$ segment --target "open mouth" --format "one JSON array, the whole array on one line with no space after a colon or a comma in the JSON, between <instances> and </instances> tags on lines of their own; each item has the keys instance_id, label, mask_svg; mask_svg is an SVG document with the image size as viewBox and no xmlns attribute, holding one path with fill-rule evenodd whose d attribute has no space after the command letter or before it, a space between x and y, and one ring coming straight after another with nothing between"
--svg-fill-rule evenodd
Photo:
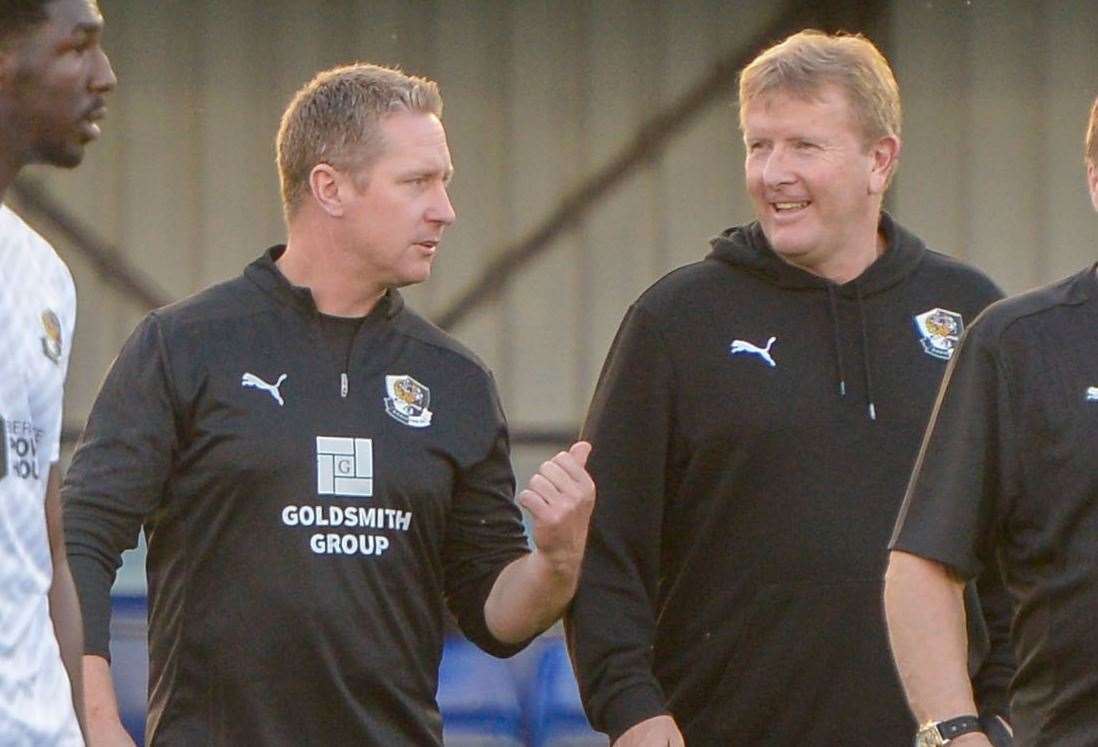
<instances>
[{"instance_id":1,"label":"open mouth","mask_svg":"<svg viewBox=\"0 0 1098 747\"><path fill-rule=\"evenodd\" d=\"M772 202L771 205L774 211L779 214L792 214L800 211L806 208L810 205L810 201L788 201L784 202Z\"/></svg>"}]
</instances>

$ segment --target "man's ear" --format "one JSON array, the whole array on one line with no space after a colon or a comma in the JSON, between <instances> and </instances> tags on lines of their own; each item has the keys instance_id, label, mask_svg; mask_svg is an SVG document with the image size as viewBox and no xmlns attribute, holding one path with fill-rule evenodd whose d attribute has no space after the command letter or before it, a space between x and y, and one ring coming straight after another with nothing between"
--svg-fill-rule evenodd
<instances>
[{"instance_id":1,"label":"man's ear","mask_svg":"<svg viewBox=\"0 0 1098 747\"><path fill-rule=\"evenodd\" d=\"M882 194L887 190L891 177L897 166L902 148L902 143L896 135L889 135L879 139L870 147L871 167L869 183L869 194Z\"/></svg>"},{"instance_id":2,"label":"man's ear","mask_svg":"<svg viewBox=\"0 0 1098 747\"><path fill-rule=\"evenodd\" d=\"M343 193L341 189L341 181L346 177L328 163L318 163L310 172L308 181L310 193L318 205L328 214L333 217L340 217L344 214Z\"/></svg>"}]
</instances>

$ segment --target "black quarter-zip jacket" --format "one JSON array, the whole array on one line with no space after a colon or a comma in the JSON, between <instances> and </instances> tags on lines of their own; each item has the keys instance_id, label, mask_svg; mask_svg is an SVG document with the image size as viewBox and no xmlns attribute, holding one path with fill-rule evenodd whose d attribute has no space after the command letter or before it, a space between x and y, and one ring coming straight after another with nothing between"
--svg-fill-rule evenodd
<instances>
[{"instance_id":1,"label":"black quarter-zip jacket","mask_svg":"<svg viewBox=\"0 0 1098 747\"><path fill-rule=\"evenodd\" d=\"M970 578L986 564L998 561L1015 604L1011 639L1019 668L1011 684L1011 711L1017 747L1093 747L1098 741L1098 639L1094 628L1098 610L1098 270L1095 264L1072 276L993 305L971 329L949 371L893 536L893 547L952 566L960 578Z\"/></svg>"},{"instance_id":2,"label":"black quarter-zip jacket","mask_svg":"<svg viewBox=\"0 0 1098 747\"><path fill-rule=\"evenodd\" d=\"M501 568L527 551L509 458L507 430L491 375L472 353L406 307L392 289L364 321L345 360L325 343L309 290L290 286L274 264L282 249L275 247L234 279L149 315L130 337L103 384L63 487L67 546L84 613L87 653L108 655L109 592L123 549L134 546L141 526L147 531L150 617L150 744L331 745L441 744L441 722L435 699L444 631L444 599L467 635L492 653L507 655L518 649L493 639L484 622L483 603Z\"/></svg>"},{"instance_id":3,"label":"black quarter-zip jacket","mask_svg":"<svg viewBox=\"0 0 1098 747\"><path fill-rule=\"evenodd\" d=\"M569 642L587 712L594 725L615 737L643 719L670 711L691 745L909 745L915 729L891 663L880 600L887 544L946 363L964 324L1002 294L986 276L927 247L885 214L881 217L888 248L861 276L839 287L787 263L771 251L757 222L718 236L707 259L672 272L646 291L627 313L602 372L582 435L594 444L589 466L599 490L580 587L567 620ZM916 322L941 309L933 340ZM1001 675L995 686L1004 702L1006 684Z\"/></svg>"}]
</instances>

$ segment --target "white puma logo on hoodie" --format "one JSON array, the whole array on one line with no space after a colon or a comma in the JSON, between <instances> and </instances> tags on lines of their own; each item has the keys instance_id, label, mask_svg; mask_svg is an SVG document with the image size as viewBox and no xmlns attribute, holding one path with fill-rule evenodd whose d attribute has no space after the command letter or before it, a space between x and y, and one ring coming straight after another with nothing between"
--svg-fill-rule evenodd
<instances>
[{"instance_id":1,"label":"white puma logo on hoodie","mask_svg":"<svg viewBox=\"0 0 1098 747\"><path fill-rule=\"evenodd\" d=\"M751 354L756 355L763 359L770 367L776 367L776 363L770 352L771 349L777 338L771 335L764 349L749 342L737 339L732 342L730 348L730 354L735 355L738 353Z\"/></svg>"}]
</instances>

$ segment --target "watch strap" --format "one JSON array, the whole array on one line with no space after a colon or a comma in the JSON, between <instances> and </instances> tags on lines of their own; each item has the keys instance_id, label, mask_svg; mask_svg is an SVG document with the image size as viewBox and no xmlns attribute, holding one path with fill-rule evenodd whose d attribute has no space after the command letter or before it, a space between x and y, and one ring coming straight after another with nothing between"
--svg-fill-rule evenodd
<instances>
[{"instance_id":1,"label":"watch strap","mask_svg":"<svg viewBox=\"0 0 1098 747\"><path fill-rule=\"evenodd\" d=\"M973 715L964 715L931 725L936 728L944 743L946 743L964 734L981 731L981 726L977 716Z\"/></svg>"}]
</instances>

